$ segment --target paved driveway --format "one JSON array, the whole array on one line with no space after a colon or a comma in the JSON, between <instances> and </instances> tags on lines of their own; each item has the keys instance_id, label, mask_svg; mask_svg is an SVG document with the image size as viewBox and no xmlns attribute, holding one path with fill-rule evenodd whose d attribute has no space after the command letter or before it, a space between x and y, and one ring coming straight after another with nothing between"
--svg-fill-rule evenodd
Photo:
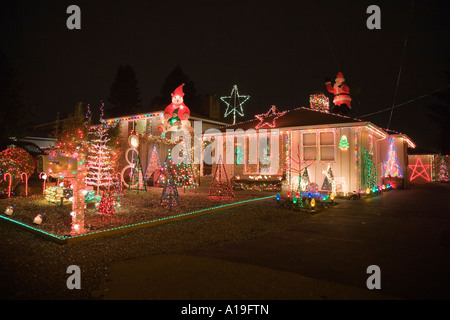
<instances>
[{"instance_id":1,"label":"paved driveway","mask_svg":"<svg viewBox=\"0 0 450 320\"><path fill-rule=\"evenodd\" d=\"M395 190L377 197L353 201L346 201L309 219L304 219L281 231L216 247L200 247L174 254L141 257L111 264L108 279L104 281L93 295L105 299L308 299L450 299L450 184L433 184L415 186L407 190ZM371 265L378 265L381 270L381 290L370 290L366 289L367 269Z\"/></svg>"}]
</instances>

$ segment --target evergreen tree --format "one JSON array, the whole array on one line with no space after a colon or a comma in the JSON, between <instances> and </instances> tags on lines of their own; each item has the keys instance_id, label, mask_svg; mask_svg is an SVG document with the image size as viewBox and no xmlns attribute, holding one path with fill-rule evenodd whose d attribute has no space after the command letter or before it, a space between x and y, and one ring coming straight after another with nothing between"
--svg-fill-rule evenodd
<instances>
[{"instance_id":1,"label":"evergreen tree","mask_svg":"<svg viewBox=\"0 0 450 320\"><path fill-rule=\"evenodd\" d=\"M168 105L171 103L171 94L173 93L174 89L184 83L185 85L183 89L185 95L183 98L185 104L192 110L201 110L202 106L202 102L201 95L198 94L196 90L193 82L184 72L180 66L176 66L169 74L166 79L165 79L158 95L152 99L151 104L152 108L164 109Z\"/></svg>"},{"instance_id":2,"label":"evergreen tree","mask_svg":"<svg viewBox=\"0 0 450 320\"><path fill-rule=\"evenodd\" d=\"M112 105L108 108L107 112L109 116L121 116L141 112L141 107L140 105L141 101L137 78L135 73L132 67L128 65L124 65L119 67L117 71L116 76L110 90L109 101Z\"/></svg>"},{"instance_id":3,"label":"evergreen tree","mask_svg":"<svg viewBox=\"0 0 450 320\"><path fill-rule=\"evenodd\" d=\"M67 118L62 121L61 128L57 127L52 136L57 139L56 145L52 148L51 153L53 155L59 155L71 157L77 157L79 153L86 155L88 151L88 133L90 124L86 119L83 109L83 103L79 102L76 106L74 112L70 114Z\"/></svg>"},{"instance_id":4,"label":"evergreen tree","mask_svg":"<svg viewBox=\"0 0 450 320\"><path fill-rule=\"evenodd\" d=\"M27 129L31 127L31 123L33 118L34 112L30 107L25 104L22 94L22 88L17 79L17 74L4 53L0 53L0 139L5 139L12 136L17 137L22 137L26 135Z\"/></svg>"}]
</instances>

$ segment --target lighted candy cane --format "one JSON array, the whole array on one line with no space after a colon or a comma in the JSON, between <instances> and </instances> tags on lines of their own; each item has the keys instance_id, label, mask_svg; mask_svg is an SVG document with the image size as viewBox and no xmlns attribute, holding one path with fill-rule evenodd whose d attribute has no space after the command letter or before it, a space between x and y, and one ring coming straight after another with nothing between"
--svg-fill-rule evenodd
<instances>
[{"instance_id":1,"label":"lighted candy cane","mask_svg":"<svg viewBox=\"0 0 450 320\"><path fill-rule=\"evenodd\" d=\"M43 179L43 194L45 194L45 187L47 176L45 172L41 172L39 176L40 179Z\"/></svg>"},{"instance_id":2,"label":"lighted candy cane","mask_svg":"<svg viewBox=\"0 0 450 320\"><path fill-rule=\"evenodd\" d=\"M21 172L21 180L23 180L23 175L25 175L25 193L26 197L28 194L28 177L27 173L23 172L22 174Z\"/></svg>"},{"instance_id":3,"label":"lighted candy cane","mask_svg":"<svg viewBox=\"0 0 450 320\"><path fill-rule=\"evenodd\" d=\"M10 196L11 192L12 176L10 173L5 173L4 175L4 179L2 180L6 181L6 177L9 176L9 180L8 193L8 199Z\"/></svg>"}]
</instances>

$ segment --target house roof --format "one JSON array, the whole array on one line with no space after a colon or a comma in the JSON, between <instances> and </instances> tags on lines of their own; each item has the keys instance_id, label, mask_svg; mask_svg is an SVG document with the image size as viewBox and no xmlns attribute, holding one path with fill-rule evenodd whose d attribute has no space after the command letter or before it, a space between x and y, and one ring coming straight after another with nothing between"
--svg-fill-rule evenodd
<instances>
[{"instance_id":1,"label":"house roof","mask_svg":"<svg viewBox=\"0 0 450 320\"><path fill-rule=\"evenodd\" d=\"M283 112L285 113L278 117L276 115L271 115L263 119L264 123L275 124L275 128L284 128L319 125L336 124L340 124L360 122L364 124L362 120L336 114L322 112L313 110L308 108L301 107ZM219 129L224 131L227 129L241 129L245 130L250 129L254 129L262 122L256 118L251 120L250 120L219 128ZM270 127L264 125L259 128L262 129L270 129Z\"/></svg>"},{"instance_id":2,"label":"house roof","mask_svg":"<svg viewBox=\"0 0 450 320\"><path fill-rule=\"evenodd\" d=\"M261 129L270 129L270 125L263 125L263 123L267 123L279 129L296 128L304 127L304 128L332 126L352 126L356 125L367 126L382 136L395 135L402 136L406 141L410 147L414 148L415 145L407 135L391 130L381 128L370 122L359 119L341 115L313 110L309 108L301 107L290 110L271 113L267 112L267 117L261 117L234 124L218 128L220 130L224 132L228 129L234 130L239 129L245 130L258 128Z\"/></svg>"}]
</instances>

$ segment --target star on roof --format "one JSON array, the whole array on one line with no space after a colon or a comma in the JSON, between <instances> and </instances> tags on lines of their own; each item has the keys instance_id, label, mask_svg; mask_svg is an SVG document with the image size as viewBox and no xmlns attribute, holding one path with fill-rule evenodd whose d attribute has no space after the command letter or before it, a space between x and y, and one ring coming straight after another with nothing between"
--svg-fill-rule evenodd
<instances>
[{"instance_id":1,"label":"star on roof","mask_svg":"<svg viewBox=\"0 0 450 320\"><path fill-rule=\"evenodd\" d=\"M285 111L279 112L276 107L277 106L272 106L268 112L264 114L255 115L256 120L257 119L261 121L256 125L255 129L259 129L263 127L263 126L267 126L273 129L276 125L276 119L282 116L287 112ZM268 123L270 122L265 120L269 118L271 118L272 123Z\"/></svg>"},{"instance_id":2,"label":"star on roof","mask_svg":"<svg viewBox=\"0 0 450 320\"><path fill-rule=\"evenodd\" d=\"M236 113L240 115L240 116L244 116L242 105L251 97L247 95L239 95L237 85L234 85L231 92L229 96L224 96L219 98L227 105L227 108L225 112L224 117L226 117L231 113L233 113L233 124L237 123L236 122ZM243 101L239 100L243 98Z\"/></svg>"}]
</instances>

